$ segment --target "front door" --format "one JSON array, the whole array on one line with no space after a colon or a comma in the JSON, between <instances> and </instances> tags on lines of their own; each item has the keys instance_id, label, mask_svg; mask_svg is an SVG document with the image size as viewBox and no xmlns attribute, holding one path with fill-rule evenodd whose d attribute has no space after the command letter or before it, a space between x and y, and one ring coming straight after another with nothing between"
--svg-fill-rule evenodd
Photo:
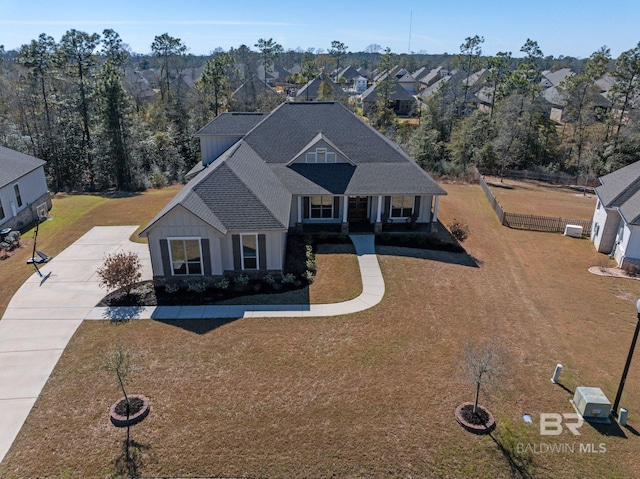
<instances>
[{"instance_id":1,"label":"front door","mask_svg":"<svg viewBox=\"0 0 640 479\"><path fill-rule=\"evenodd\" d=\"M348 215L348 219L357 221L360 220L366 220L367 216L368 197L354 196L350 196L349 199Z\"/></svg>"}]
</instances>

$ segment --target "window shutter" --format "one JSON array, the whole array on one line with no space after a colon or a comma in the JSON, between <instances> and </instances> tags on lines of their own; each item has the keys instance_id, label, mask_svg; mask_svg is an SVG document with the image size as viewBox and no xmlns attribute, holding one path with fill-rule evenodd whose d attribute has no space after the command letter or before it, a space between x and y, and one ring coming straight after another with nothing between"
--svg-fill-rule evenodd
<instances>
[{"instance_id":1,"label":"window shutter","mask_svg":"<svg viewBox=\"0 0 640 479\"><path fill-rule=\"evenodd\" d=\"M201 241L202 257L204 273L205 276L209 276L212 274L211 263L210 244L209 239L203 238Z\"/></svg>"},{"instance_id":2,"label":"window shutter","mask_svg":"<svg viewBox=\"0 0 640 479\"><path fill-rule=\"evenodd\" d=\"M384 199L384 208L382 214L385 215L385 214L390 217L391 215L391 197L389 196L385 196Z\"/></svg>"},{"instance_id":3,"label":"window shutter","mask_svg":"<svg viewBox=\"0 0 640 479\"><path fill-rule=\"evenodd\" d=\"M159 240L163 272L164 276L172 276L172 271L167 239L161 239Z\"/></svg>"},{"instance_id":4,"label":"window shutter","mask_svg":"<svg viewBox=\"0 0 640 479\"><path fill-rule=\"evenodd\" d=\"M420 196L416 196L415 199L413 213L416 217L418 217L420 213L420 208L421 198Z\"/></svg>"},{"instance_id":5,"label":"window shutter","mask_svg":"<svg viewBox=\"0 0 640 479\"><path fill-rule=\"evenodd\" d=\"M303 197L303 217L304 219L308 219L309 217L309 207L310 201L309 197Z\"/></svg>"},{"instance_id":6,"label":"window shutter","mask_svg":"<svg viewBox=\"0 0 640 479\"><path fill-rule=\"evenodd\" d=\"M339 197L332 197L333 205L333 219L341 217L340 216L340 204Z\"/></svg>"},{"instance_id":7,"label":"window shutter","mask_svg":"<svg viewBox=\"0 0 640 479\"><path fill-rule=\"evenodd\" d=\"M233 256L234 270L241 270L242 266L241 256L240 237L239 235L232 235L232 242Z\"/></svg>"},{"instance_id":8,"label":"window shutter","mask_svg":"<svg viewBox=\"0 0 640 479\"><path fill-rule=\"evenodd\" d=\"M267 270L267 262L266 239L266 235L262 234L258 234L258 243L259 265L259 270Z\"/></svg>"}]
</instances>

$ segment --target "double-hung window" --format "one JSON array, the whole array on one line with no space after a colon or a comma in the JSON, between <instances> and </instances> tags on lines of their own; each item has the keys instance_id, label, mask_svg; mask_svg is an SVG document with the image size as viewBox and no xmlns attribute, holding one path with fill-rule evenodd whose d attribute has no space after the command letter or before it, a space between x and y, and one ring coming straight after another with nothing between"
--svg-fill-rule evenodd
<instances>
[{"instance_id":1,"label":"double-hung window","mask_svg":"<svg viewBox=\"0 0 640 479\"><path fill-rule=\"evenodd\" d=\"M3 220L5 217L6 216L4 210L1 200L0 201L0 220Z\"/></svg>"},{"instance_id":2,"label":"double-hung window","mask_svg":"<svg viewBox=\"0 0 640 479\"><path fill-rule=\"evenodd\" d=\"M202 275L203 271L201 243L199 238L173 238L168 240L169 244L170 257L172 268L172 275Z\"/></svg>"},{"instance_id":3,"label":"double-hung window","mask_svg":"<svg viewBox=\"0 0 640 479\"><path fill-rule=\"evenodd\" d=\"M23 203L22 200L20 192L19 186L20 185L16 184L14 186L14 191L16 199L17 205L19 207L21 207Z\"/></svg>"},{"instance_id":4,"label":"double-hung window","mask_svg":"<svg viewBox=\"0 0 640 479\"><path fill-rule=\"evenodd\" d=\"M241 234L241 246L242 270L254 270L258 269L259 260L258 245L258 234Z\"/></svg>"},{"instance_id":5,"label":"double-hung window","mask_svg":"<svg viewBox=\"0 0 640 479\"><path fill-rule=\"evenodd\" d=\"M391 196L391 218L406 218L410 217L413 213L414 203L414 196Z\"/></svg>"},{"instance_id":6,"label":"double-hung window","mask_svg":"<svg viewBox=\"0 0 640 479\"><path fill-rule=\"evenodd\" d=\"M320 219L333 218L333 197L329 196L310 196L309 207L310 209L309 214L309 218L316 219Z\"/></svg>"}]
</instances>

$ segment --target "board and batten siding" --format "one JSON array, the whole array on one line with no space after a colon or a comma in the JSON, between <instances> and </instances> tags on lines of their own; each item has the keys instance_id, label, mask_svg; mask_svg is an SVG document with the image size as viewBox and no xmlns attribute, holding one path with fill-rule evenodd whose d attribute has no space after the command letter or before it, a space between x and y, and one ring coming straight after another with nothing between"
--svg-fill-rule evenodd
<instances>
[{"instance_id":1,"label":"board and batten siding","mask_svg":"<svg viewBox=\"0 0 640 479\"><path fill-rule=\"evenodd\" d=\"M164 272L160 240L177 237L190 237L208 239L211 262L211 275L222 275L224 270L222 258L227 257L226 244L223 236L218 233L209 225L181 207L176 207L159 220L149 232L148 236L150 253L152 261L154 276L171 276L171 271Z\"/></svg>"},{"instance_id":2,"label":"board and batten siding","mask_svg":"<svg viewBox=\"0 0 640 479\"><path fill-rule=\"evenodd\" d=\"M226 253L223 257L223 266L224 270L229 271L235 270L236 262L234 258L233 236L243 234L251 234L264 235L265 239L266 261L266 270L273 271L282 271L284 264L284 258L285 254L287 233L278 231L247 231L245 232L238 232L230 233L223 240L226 246Z\"/></svg>"},{"instance_id":3,"label":"board and batten siding","mask_svg":"<svg viewBox=\"0 0 640 479\"><path fill-rule=\"evenodd\" d=\"M202 158L202 164L205 166L211 163L237 142L241 139L241 137L227 136L202 136L200 139L201 152Z\"/></svg>"}]
</instances>

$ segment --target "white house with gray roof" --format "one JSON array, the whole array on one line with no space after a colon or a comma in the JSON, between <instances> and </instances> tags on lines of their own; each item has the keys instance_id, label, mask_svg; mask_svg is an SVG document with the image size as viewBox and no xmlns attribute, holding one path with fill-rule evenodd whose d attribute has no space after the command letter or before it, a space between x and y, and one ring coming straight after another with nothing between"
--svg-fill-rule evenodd
<instances>
[{"instance_id":1,"label":"white house with gray roof","mask_svg":"<svg viewBox=\"0 0 640 479\"><path fill-rule=\"evenodd\" d=\"M616 259L619 268L628 263L640 265L640 161L624 167L600 178L601 185L595 189L597 200L592 222L591 239L598 251L609 254Z\"/></svg>"},{"instance_id":2,"label":"white house with gray roof","mask_svg":"<svg viewBox=\"0 0 640 479\"><path fill-rule=\"evenodd\" d=\"M287 102L262 117L244 117L231 113L220 115L198 133L206 165L152 221L140 234L148 237L154 276L163 277L190 275L220 275L232 271L262 272L283 270L287 235L293 231L302 231L309 226L334 227L346 233L354 223L379 232L384 222L405 223L411 221L428 227L437 224L438 197L447 193L397 146L337 102ZM243 128L245 133L219 156L216 145L237 136ZM205 152L216 151L210 158Z\"/></svg>"},{"instance_id":3,"label":"white house with gray roof","mask_svg":"<svg viewBox=\"0 0 640 479\"><path fill-rule=\"evenodd\" d=\"M10 228L18 229L40 217L44 217L51 208L51 201L47 186L44 169L46 162L33 156L0 146L0 229Z\"/></svg>"}]
</instances>

